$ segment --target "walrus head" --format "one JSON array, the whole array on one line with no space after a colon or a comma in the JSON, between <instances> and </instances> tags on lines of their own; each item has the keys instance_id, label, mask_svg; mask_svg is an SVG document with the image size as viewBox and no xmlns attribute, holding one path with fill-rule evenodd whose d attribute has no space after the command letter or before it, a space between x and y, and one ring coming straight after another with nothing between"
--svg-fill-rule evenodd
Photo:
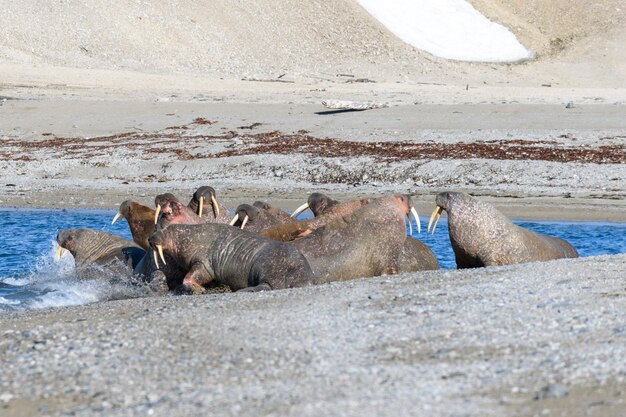
<instances>
[{"instance_id":1,"label":"walrus head","mask_svg":"<svg viewBox=\"0 0 626 417\"><path fill-rule=\"evenodd\" d=\"M463 218L474 218L478 216L492 219L493 221L497 220L507 221L505 217L490 205L483 203L466 193L460 192L441 192L436 197L436 207L430 217L428 228L428 232L434 233L436 226L443 211L445 210L449 219L453 216L459 217L463 214ZM430 230L432 224L432 232Z\"/></svg>"},{"instance_id":2,"label":"walrus head","mask_svg":"<svg viewBox=\"0 0 626 417\"><path fill-rule=\"evenodd\" d=\"M154 263L157 269L160 269L157 253L161 260L164 266L167 264L165 260L164 253L164 246L167 245L168 241L164 232L165 231L156 231L148 240L149 244L152 249Z\"/></svg>"},{"instance_id":3,"label":"walrus head","mask_svg":"<svg viewBox=\"0 0 626 417\"><path fill-rule=\"evenodd\" d=\"M140 245L143 249L148 250L147 238L154 232L155 228L153 220L155 216L155 210L131 200L126 200L120 204L119 210L111 224L114 224L119 218L124 217L128 223L135 242Z\"/></svg>"},{"instance_id":4,"label":"walrus head","mask_svg":"<svg viewBox=\"0 0 626 417\"><path fill-rule=\"evenodd\" d=\"M57 240L58 248L56 255L57 262L61 257L64 249L69 251L73 256L75 253L75 244L74 239L75 229L66 229L58 232L56 239Z\"/></svg>"},{"instance_id":5,"label":"walrus head","mask_svg":"<svg viewBox=\"0 0 626 417\"><path fill-rule=\"evenodd\" d=\"M315 192L309 195L306 203L299 207L292 213L291 217L296 217L307 209L310 209L313 213L316 218L319 215L324 213L327 209L331 207L339 204L339 201L333 199L329 197L324 194Z\"/></svg>"},{"instance_id":6,"label":"walrus head","mask_svg":"<svg viewBox=\"0 0 626 417\"><path fill-rule=\"evenodd\" d=\"M242 204L237 207L235 216L230 223L231 225L257 233L264 229L281 224L276 218L265 209L247 204Z\"/></svg>"},{"instance_id":7,"label":"walrus head","mask_svg":"<svg viewBox=\"0 0 626 417\"><path fill-rule=\"evenodd\" d=\"M218 217L220 214L220 206L216 196L216 192L215 189L209 186L200 186L193 195L191 200L188 206L193 210L201 217L202 217L205 206L210 206L213 212L214 217Z\"/></svg>"},{"instance_id":8,"label":"walrus head","mask_svg":"<svg viewBox=\"0 0 626 417\"><path fill-rule=\"evenodd\" d=\"M156 206L156 210L154 214L154 224L158 223L160 217L163 226L173 223L184 214L185 209L185 205L172 194L166 193L155 196L154 205Z\"/></svg>"}]
</instances>

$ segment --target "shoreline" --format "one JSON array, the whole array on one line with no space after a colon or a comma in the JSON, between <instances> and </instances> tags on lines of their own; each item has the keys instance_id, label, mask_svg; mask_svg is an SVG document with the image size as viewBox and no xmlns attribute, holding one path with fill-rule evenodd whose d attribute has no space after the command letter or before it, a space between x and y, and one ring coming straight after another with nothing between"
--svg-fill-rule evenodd
<instances>
[{"instance_id":1,"label":"shoreline","mask_svg":"<svg viewBox=\"0 0 626 417\"><path fill-rule=\"evenodd\" d=\"M523 220L577 222L597 222L626 223L626 203L621 201L598 199L576 199L521 197L512 198L484 195L473 193L480 199L491 204L508 217L514 220ZM78 205L65 200L69 194L60 194L62 201L54 202L51 197L35 203L26 203L21 198L16 197L14 201L5 197L0 205L0 210L18 210L23 209L48 210L116 210L121 202L129 198L121 193L107 193L105 199L99 190L91 190L92 198L87 197L85 192L81 191L81 198L87 199L84 205ZM235 197L227 194L219 200L233 211L239 204L250 204L256 200L263 200L288 211L292 211L306 201L308 193L297 193L288 197L278 197L271 195L264 195L262 190L249 194L254 197L239 196ZM412 195L413 202L422 220L427 219L434 207L435 195ZM346 200L364 197L366 194L351 194L329 193L334 199ZM153 200L145 197L140 197L133 200L150 207L154 206ZM171 190L183 200L189 199L181 190ZM100 198L99 205L94 204L96 197ZM119 197L119 203L114 199Z\"/></svg>"}]
</instances>

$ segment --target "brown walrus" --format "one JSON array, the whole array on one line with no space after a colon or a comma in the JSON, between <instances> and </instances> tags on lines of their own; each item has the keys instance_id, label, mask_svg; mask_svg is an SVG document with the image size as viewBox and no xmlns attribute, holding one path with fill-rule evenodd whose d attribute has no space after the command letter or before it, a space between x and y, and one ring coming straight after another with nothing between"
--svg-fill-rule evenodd
<instances>
[{"instance_id":1,"label":"brown walrus","mask_svg":"<svg viewBox=\"0 0 626 417\"><path fill-rule=\"evenodd\" d=\"M430 218L428 230L432 227L433 233L443 210L447 211L450 241L455 254L456 263L458 268L468 268L499 265L515 264L536 261L544 261L561 258L572 258L579 257L576 249L566 241L562 239L536 233L516 225L491 205L480 201L463 192L444 192L437 195L436 200L436 207Z\"/></svg>"},{"instance_id":2,"label":"brown walrus","mask_svg":"<svg viewBox=\"0 0 626 417\"><path fill-rule=\"evenodd\" d=\"M227 208L220 203L217 199L215 189L209 186L200 186L194 193L187 206L206 222L222 223L226 224L230 222L230 216Z\"/></svg>"},{"instance_id":3,"label":"brown walrus","mask_svg":"<svg viewBox=\"0 0 626 417\"><path fill-rule=\"evenodd\" d=\"M130 200L122 202L116 215L111 224L114 224L120 217L124 217L128 223L131 233L133 237L133 241L147 251L149 248L148 238L155 232L155 223L154 225L155 210Z\"/></svg>"},{"instance_id":4,"label":"brown walrus","mask_svg":"<svg viewBox=\"0 0 626 417\"><path fill-rule=\"evenodd\" d=\"M263 238L257 234L226 225L214 223L194 225L175 224L155 233L149 240L152 247L159 253L162 262L166 261L162 255L168 254L181 269L187 272L181 287L184 292L203 293L207 284L214 283L225 285L234 290L254 291L298 287L313 283L313 274L304 256L294 247L288 244Z\"/></svg>"},{"instance_id":5,"label":"brown walrus","mask_svg":"<svg viewBox=\"0 0 626 417\"><path fill-rule=\"evenodd\" d=\"M364 198L366 199L354 200L342 203L335 206L332 211L311 219L285 224L263 230L259 233L265 237L275 240L287 242L291 241L297 238L305 236L318 228L323 226L336 218L350 214L368 204L372 201L372 198Z\"/></svg>"},{"instance_id":6,"label":"brown walrus","mask_svg":"<svg viewBox=\"0 0 626 417\"><path fill-rule=\"evenodd\" d=\"M270 214L276 218L281 224L286 223L293 223L299 221L294 218L287 212L266 202L262 201L255 201L253 204L254 207L260 208L266 210Z\"/></svg>"},{"instance_id":7,"label":"brown walrus","mask_svg":"<svg viewBox=\"0 0 626 417\"><path fill-rule=\"evenodd\" d=\"M132 241L110 233L96 230L84 229L65 229L58 232L57 237L58 249L56 258L59 259L64 249L68 250L74 257L78 277L84 278L90 276L88 267L95 266L105 267L113 273L122 276L130 276L133 269L145 255L145 251L138 245Z\"/></svg>"},{"instance_id":8,"label":"brown walrus","mask_svg":"<svg viewBox=\"0 0 626 417\"><path fill-rule=\"evenodd\" d=\"M398 261L406 241L406 219L413 211L410 197L405 195L379 197L352 213L335 219L311 232L308 236L290 242L305 256L315 275L315 283L321 283L382 275L395 274L399 272Z\"/></svg>"},{"instance_id":9,"label":"brown walrus","mask_svg":"<svg viewBox=\"0 0 626 417\"><path fill-rule=\"evenodd\" d=\"M405 244L398 260L399 273L427 270L439 270L439 264L436 257L430 248L420 241L411 237L407 237ZM309 195L307 202L294 211L293 216L295 216L309 208L316 217L327 214L332 216L335 210L340 210L341 206L340 202L329 197L322 193L315 193Z\"/></svg>"}]
</instances>

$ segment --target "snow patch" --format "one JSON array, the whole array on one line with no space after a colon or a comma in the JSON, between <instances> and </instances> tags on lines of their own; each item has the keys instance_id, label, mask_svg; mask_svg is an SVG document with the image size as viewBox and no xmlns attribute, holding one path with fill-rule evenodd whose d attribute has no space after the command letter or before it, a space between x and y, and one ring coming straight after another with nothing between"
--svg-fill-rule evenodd
<instances>
[{"instance_id":1,"label":"snow patch","mask_svg":"<svg viewBox=\"0 0 626 417\"><path fill-rule=\"evenodd\" d=\"M360 5L398 37L412 46L443 58L456 60L480 62L516 62L532 58L533 54L522 45L510 30L486 18L465 0L357 0Z\"/></svg>"}]
</instances>

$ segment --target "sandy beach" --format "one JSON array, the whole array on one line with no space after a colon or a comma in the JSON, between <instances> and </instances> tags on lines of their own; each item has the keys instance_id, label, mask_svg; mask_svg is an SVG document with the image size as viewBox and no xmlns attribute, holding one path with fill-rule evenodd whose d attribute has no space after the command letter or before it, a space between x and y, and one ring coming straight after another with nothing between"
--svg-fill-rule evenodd
<instances>
[{"instance_id":1,"label":"sandy beach","mask_svg":"<svg viewBox=\"0 0 626 417\"><path fill-rule=\"evenodd\" d=\"M257 0L246 5L222 0L211 3L181 1L174 6L97 2L40 6L35 2L4 2L0 25L0 208L78 208L115 209L128 198L152 207L155 194L172 191L184 201L201 185L212 185L229 208L262 199L292 210L312 191L321 191L340 199L395 193L410 193L423 221L434 208L434 195L445 190L467 191L517 219L626 222L626 7L618 0L595 1L591 11L583 1L519 2L471 1L482 14L508 27L535 56L521 64L466 63L441 59L404 44L351 0L329 3ZM626 414L626 369L625 364L626 256L614 255L476 270L417 273L256 294L151 297L103 302L82 306L0 313L0 415L5 416L202 416L206 415L269 416L305 415L368 416L622 416ZM328 100L376 103L384 107L365 111L333 112L321 104Z\"/></svg>"}]
</instances>

